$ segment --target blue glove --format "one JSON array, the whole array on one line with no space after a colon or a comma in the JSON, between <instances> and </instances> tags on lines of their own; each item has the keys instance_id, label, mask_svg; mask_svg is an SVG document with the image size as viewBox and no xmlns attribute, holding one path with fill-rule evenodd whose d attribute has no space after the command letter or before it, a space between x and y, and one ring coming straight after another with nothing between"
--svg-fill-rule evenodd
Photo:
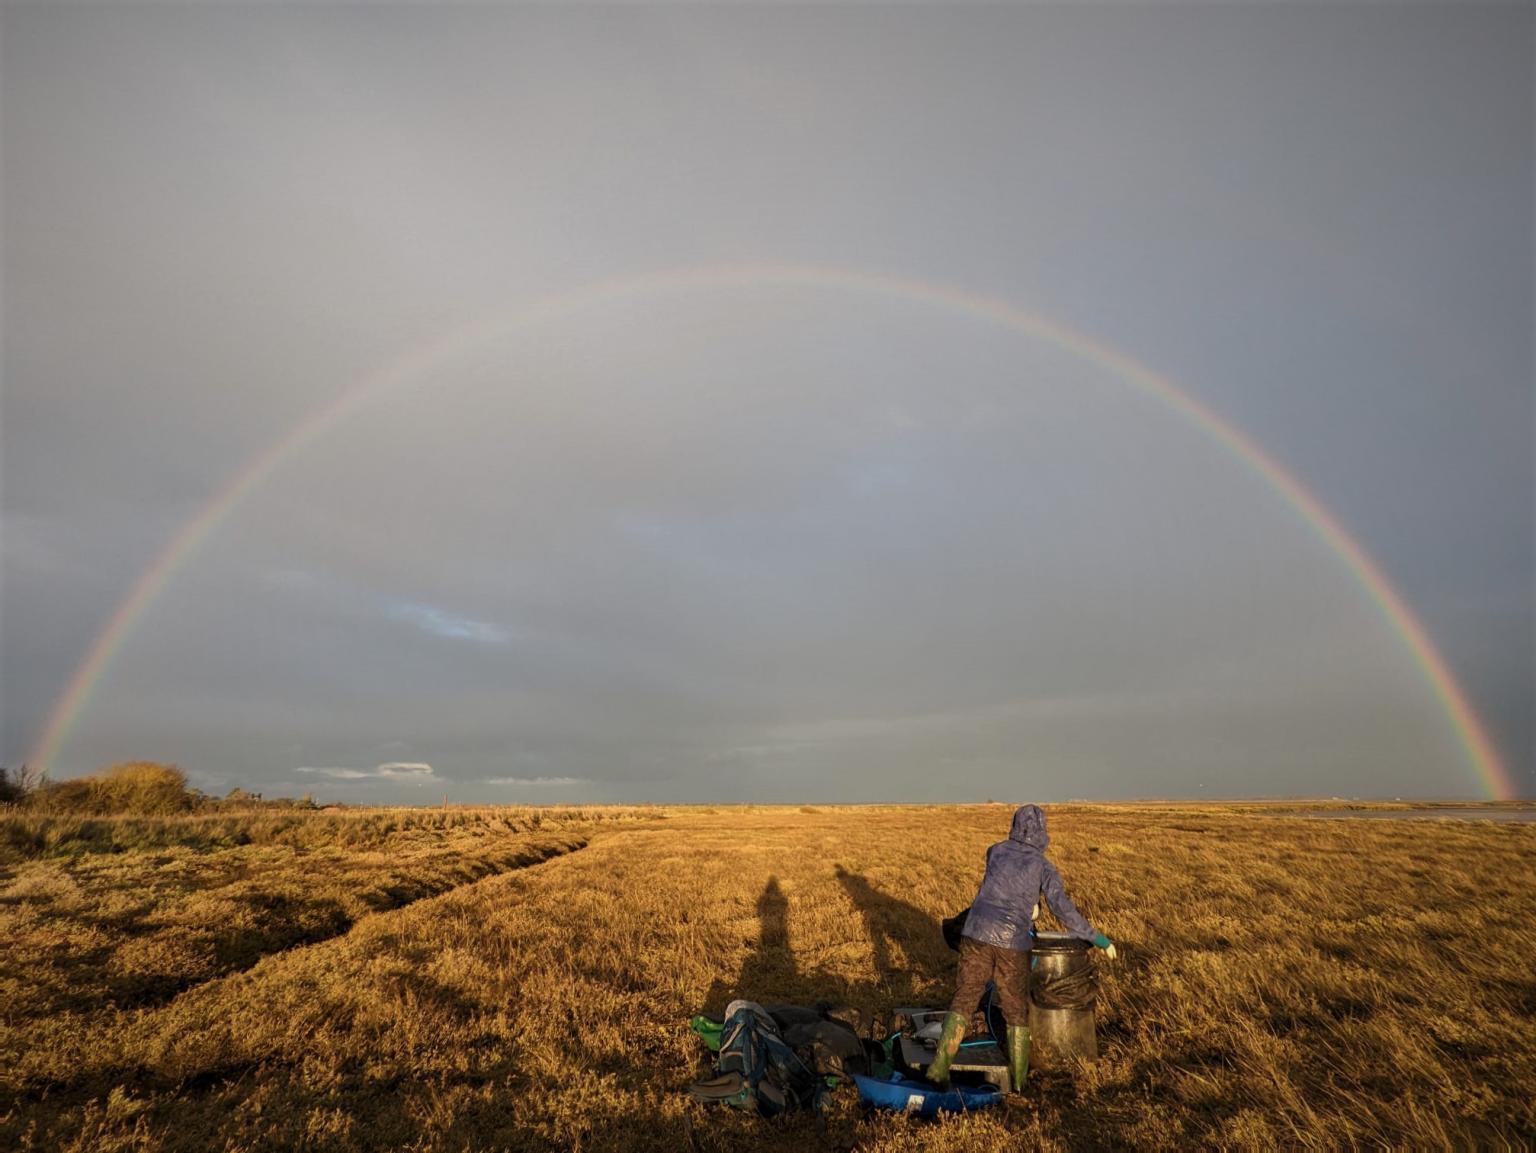
<instances>
[{"instance_id":1,"label":"blue glove","mask_svg":"<svg viewBox=\"0 0 1536 1153\"><path fill-rule=\"evenodd\" d=\"M1116 959L1117 953L1114 944L1101 932L1096 932L1093 943L1098 948L1105 951L1107 957L1112 961Z\"/></svg>"}]
</instances>

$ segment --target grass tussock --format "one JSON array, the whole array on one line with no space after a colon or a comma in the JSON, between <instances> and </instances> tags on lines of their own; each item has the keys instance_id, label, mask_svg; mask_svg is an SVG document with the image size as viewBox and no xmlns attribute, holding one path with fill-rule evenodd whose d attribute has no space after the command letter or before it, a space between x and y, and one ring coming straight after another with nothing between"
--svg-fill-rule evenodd
<instances>
[{"instance_id":1,"label":"grass tussock","mask_svg":"<svg viewBox=\"0 0 1536 1153\"><path fill-rule=\"evenodd\" d=\"M775 1124L687 1103L682 1091L704 1065L685 1018L739 994L767 1001L844 1001L878 1017L903 1004L948 1002L955 967L937 923L969 902L986 846L1006 833L1007 809L773 808L543 814L516 810L312 814L236 846L136 828L122 853L40 851L0 868L0 931L10 942L0 1000L0 1145L28 1149L821 1149L978 1151L1010 1148L1531 1144L1536 1136L1529 1086L1535 1083L1536 827L1516 825L1310 820L1213 808L1083 807L1052 812L1053 854L1083 910L1121 944L1121 963L1101 967L1098 1063L1038 1071L1024 1099L998 1112L937 1123L859 1115L846 1089L821 1130L810 1117ZM125 999L102 972L186 977L172 995ZM256 935L251 949L220 961L219 934L237 925ZM555 842L569 849L528 870L500 865Z\"/></svg>"}]
</instances>

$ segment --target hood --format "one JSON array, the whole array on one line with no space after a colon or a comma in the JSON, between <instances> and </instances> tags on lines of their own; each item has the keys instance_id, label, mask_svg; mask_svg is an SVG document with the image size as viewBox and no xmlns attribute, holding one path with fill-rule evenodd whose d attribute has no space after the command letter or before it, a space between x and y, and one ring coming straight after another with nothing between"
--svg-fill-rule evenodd
<instances>
[{"instance_id":1,"label":"hood","mask_svg":"<svg viewBox=\"0 0 1536 1153\"><path fill-rule=\"evenodd\" d=\"M1009 840L1022 843L1042 851L1048 846L1048 840L1044 812L1036 805L1032 804L1021 806L1014 815Z\"/></svg>"}]
</instances>

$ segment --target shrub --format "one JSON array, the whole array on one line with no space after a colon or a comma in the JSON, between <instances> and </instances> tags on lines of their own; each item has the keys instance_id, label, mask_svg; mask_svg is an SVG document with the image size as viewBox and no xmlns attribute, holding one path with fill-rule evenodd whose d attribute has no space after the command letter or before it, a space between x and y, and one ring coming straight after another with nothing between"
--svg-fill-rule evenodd
<instances>
[{"instance_id":1,"label":"shrub","mask_svg":"<svg viewBox=\"0 0 1536 1153\"><path fill-rule=\"evenodd\" d=\"M88 813L96 811L96 799L92 778L75 778L51 783L33 799L34 804L47 810L74 813Z\"/></svg>"},{"instance_id":2,"label":"shrub","mask_svg":"<svg viewBox=\"0 0 1536 1153\"><path fill-rule=\"evenodd\" d=\"M187 787L186 775L179 767L152 762L127 762L110 766L98 780L96 791L101 798L107 811L146 814L165 814L185 811L193 807L194 797Z\"/></svg>"},{"instance_id":3,"label":"shrub","mask_svg":"<svg viewBox=\"0 0 1536 1153\"><path fill-rule=\"evenodd\" d=\"M18 769L0 765L0 804L20 804L24 802L44 784L43 773L24 763Z\"/></svg>"}]
</instances>

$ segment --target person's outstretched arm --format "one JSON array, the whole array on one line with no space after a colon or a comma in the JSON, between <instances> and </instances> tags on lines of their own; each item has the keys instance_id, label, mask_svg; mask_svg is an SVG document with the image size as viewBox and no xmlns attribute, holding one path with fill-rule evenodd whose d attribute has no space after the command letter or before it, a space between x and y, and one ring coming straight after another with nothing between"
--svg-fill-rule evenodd
<instances>
[{"instance_id":1,"label":"person's outstretched arm","mask_svg":"<svg viewBox=\"0 0 1536 1153\"><path fill-rule=\"evenodd\" d=\"M1071 935L1089 942L1106 951L1112 960L1115 955L1113 945L1105 935L1095 930L1086 920L1067 894L1058 871L1051 862L1045 860L1042 883L1042 889L1050 909Z\"/></svg>"}]
</instances>

